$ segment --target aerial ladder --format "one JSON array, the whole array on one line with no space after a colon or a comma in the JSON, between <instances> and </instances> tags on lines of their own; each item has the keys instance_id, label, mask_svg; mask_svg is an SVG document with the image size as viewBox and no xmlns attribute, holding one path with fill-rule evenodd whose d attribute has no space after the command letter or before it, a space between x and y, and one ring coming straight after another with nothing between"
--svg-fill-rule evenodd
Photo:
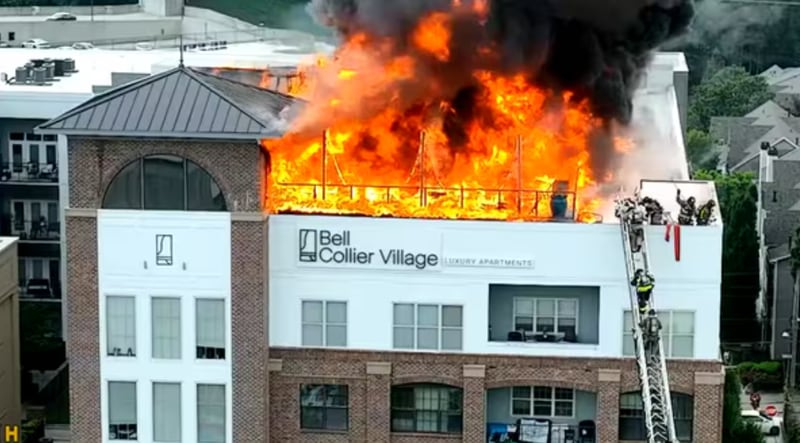
<instances>
[{"instance_id":1,"label":"aerial ladder","mask_svg":"<svg viewBox=\"0 0 800 443\"><path fill-rule=\"evenodd\" d=\"M644 419L647 436L647 443L678 443L673 417L670 391L662 338L660 332L650 347L646 347L641 327L642 321L635 287L629 284L634 345L644 411ZM649 263L646 237L642 230L640 250L635 252L631 239L634 228L644 229L644 225L632 225L631 220L632 210L626 210L623 201L617 198L617 213L620 219L620 225L628 279L628 284L632 280L637 269L649 273ZM648 310L654 308L654 296L651 292Z\"/></svg>"}]
</instances>

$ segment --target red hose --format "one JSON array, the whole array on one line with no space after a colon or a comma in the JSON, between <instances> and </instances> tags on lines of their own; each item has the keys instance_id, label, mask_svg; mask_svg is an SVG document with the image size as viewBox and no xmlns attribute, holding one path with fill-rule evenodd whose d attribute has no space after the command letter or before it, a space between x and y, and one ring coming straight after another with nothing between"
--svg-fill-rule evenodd
<instances>
[{"instance_id":1,"label":"red hose","mask_svg":"<svg viewBox=\"0 0 800 443\"><path fill-rule=\"evenodd\" d=\"M675 225L674 228L675 233L674 248L675 260L680 262L681 244L680 229L680 225Z\"/></svg>"},{"instance_id":2,"label":"red hose","mask_svg":"<svg viewBox=\"0 0 800 443\"><path fill-rule=\"evenodd\" d=\"M670 234L671 226L673 226L669 223L666 224L665 241L668 242L670 241Z\"/></svg>"}]
</instances>

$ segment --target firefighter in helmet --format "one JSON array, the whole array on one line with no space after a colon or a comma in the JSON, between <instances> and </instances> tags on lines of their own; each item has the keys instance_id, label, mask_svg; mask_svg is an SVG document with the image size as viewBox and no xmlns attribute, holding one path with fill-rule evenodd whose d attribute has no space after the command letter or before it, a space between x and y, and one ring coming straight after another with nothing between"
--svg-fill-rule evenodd
<instances>
[{"instance_id":1,"label":"firefighter in helmet","mask_svg":"<svg viewBox=\"0 0 800 443\"><path fill-rule=\"evenodd\" d=\"M641 313L643 314L647 311L651 294L653 290L655 281L654 277L649 272L647 273L640 269L635 270L634 278L631 281L631 285L635 287L636 289L638 305Z\"/></svg>"}]
</instances>

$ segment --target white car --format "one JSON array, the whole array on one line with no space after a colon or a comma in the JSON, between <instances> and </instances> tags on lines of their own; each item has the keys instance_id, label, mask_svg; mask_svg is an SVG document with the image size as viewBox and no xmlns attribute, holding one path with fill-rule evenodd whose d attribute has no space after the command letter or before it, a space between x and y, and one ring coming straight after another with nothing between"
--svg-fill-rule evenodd
<instances>
[{"instance_id":1,"label":"white car","mask_svg":"<svg viewBox=\"0 0 800 443\"><path fill-rule=\"evenodd\" d=\"M23 41L21 45L24 48L42 49L51 48L50 44L46 40L36 38Z\"/></svg>"},{"instance_id":2,"label":"white car","mask_svg":"<svg viewBox=\"0 0 800 443\"><path fill-rule=\"evenodd\" d=\"M45 20L50 21L76 21L77 19L78 18L74 15L70 13L66 12L57 12L50 16Z\"/></svg>"},{"instance_id":3,"label":"white car","mask_svg":"<svg viewBox=\"0 0 800 443\"><path fill-rule=\"evenodd\" d=\"M741 415L742 419L747 423L751 423L759 427L764 435L779 436L781 432L781 420L776 417L772 417L760 411L752 410L742 410Z\"/></svg>"},{"instance_id":4,"label":"white car","mask_svg":"<svg viewBox=\"0 0 800 443\"><path fill-rule=\"evenodd\" d=\"M95 49L94 45L88 42L75 42L71 47L72 49L79 50L84 50Z\"/></svg>"}]
</instances>

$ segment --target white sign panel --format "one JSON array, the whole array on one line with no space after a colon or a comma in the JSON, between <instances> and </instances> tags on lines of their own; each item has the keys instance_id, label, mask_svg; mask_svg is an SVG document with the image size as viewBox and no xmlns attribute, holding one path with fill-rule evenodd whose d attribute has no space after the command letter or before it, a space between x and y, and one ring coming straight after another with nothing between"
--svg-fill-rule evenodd
<instances>
[{"instance_id":1,"label":"white sign panel","mask_svg":"<svg viewBox=\"0 0 800 443\"><path fill-rule=\"evenodd\" d=\"M441 247L441 235L428 231L416 232L413 236L403 237L393 236L390 230L362 229L357 230L313 228L301 227L298 231L298 249L297 262L299 266L305 266L374 269L384 269L420 271L440 270L442 266Z\"/></svg>"}]
</instances>

